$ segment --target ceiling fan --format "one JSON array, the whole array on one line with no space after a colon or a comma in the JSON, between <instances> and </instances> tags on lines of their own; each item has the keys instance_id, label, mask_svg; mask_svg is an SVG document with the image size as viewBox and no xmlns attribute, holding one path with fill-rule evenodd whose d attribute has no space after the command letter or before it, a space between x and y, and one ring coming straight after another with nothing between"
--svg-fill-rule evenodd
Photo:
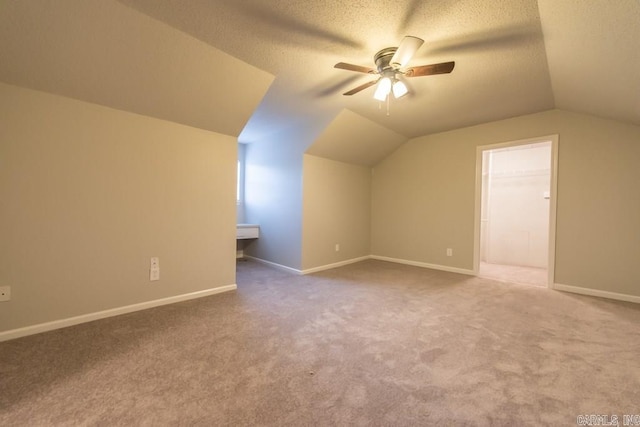
<instances>
[{"instance_id":1,"label":"ceiling fan","mask_svg":"<svg viewBox=\"0 0 640 427\"><path fill-rule=\"evenodd\" d=\"M413 56L425 41L417 37L406 36L398 47L388 47L377 52L374 56L374 61L377 69L342 62L335 64L335 68L380 76L376 79L368 82L346 92L342 95L350 96L378 83L374 96L378 101L384 101L391 92L396 99L409 92L406 86L398 77L417 77L441 74L451 73L455 65L455 61L405 68Z\"/></svg>"}]
</instances>

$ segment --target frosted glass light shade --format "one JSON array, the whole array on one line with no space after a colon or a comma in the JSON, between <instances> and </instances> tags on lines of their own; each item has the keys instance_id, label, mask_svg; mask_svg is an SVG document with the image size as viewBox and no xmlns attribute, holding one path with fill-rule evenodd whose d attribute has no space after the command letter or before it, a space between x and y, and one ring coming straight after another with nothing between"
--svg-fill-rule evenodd
<instances>
[{"instance_id":1,"label":"frosted glass light shade","mask_svg":"<svg viewBox=\"0 0 640 427\"><path fill-rule=\"evenodd\" d=\"M407 87L406 86L403 82L398 80L393 85L393 94L395 98L399 98L405 95L408 91Z\"/></svg>"},{"instance_id":2,"label":"frosted glass light shade","mask_svg":"<svg viewBox=\"0 0 640 427\"><path fill-rule=\"evenodd\" d=\"M391 91L391 87L392 85L391 80L387 77L383 77L378 83L374 96L375 99L383 102Z\"/></svg>"}]
</instances>

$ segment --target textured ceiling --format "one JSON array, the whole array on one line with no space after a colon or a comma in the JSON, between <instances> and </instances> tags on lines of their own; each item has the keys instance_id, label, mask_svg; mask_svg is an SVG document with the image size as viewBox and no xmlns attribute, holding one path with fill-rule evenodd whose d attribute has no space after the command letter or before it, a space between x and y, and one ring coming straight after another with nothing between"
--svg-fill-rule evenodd
<instances>
[{"instance_id":1,"label":"textured ceiling","mask_svg":"<svg viewBox=\"0 0 640 427\"><path fill-rule=\"evenodd\" d=\"M366 138L380 125L403 137L413 137L560 107L640 125L640 0L402 0L369 2L328 0L118 0L0 0L0 80L238 136L243 143L301 131L298 137L310 146L318 135L322 137L309 149L334 158L368 158ZM405 34L423 38L426 42L411 61L412 66L455 60L456 66L451 74L407 79L411 94L390 104L390 114L372 98L373 87L349 98L340 94L371 79L366 75L335 69L333 65L341 61L373 67L373 54L384 47L397 46ZM328 134L345 143L333 144L321 139ZM349 129L365 126L366 130L356 134Z\"/></svg>"},{"instance_id":2,"label":"textured ceiling","mask_svg":"<svg viewBox=\"0 0 640 427\"><path fill-rule=\"evenodd\" d=\"M434 1L400 0L371 2L264 0L252 0L241 2L218 1L122 0L122 2L175 27L276 76L276 84L282 88L263 100L261 108L269 111L272 126L285 126L288 120L301 120L317 111L347 108L405 136L411 137L548 109L554 105L536 0L448 0ZM373 54L383 48L397 45L406 34L424 38L425 42L410 64L420 65L454 60L457 66L452 74L409 79L411 95L391 103L389 116L372 97L373 87L349 98L340 93L372 79L367 75L334 69L334 64L341 61L373 67ZM288 90L288 97L278 96Z\"/></svg>"}]
</instances>

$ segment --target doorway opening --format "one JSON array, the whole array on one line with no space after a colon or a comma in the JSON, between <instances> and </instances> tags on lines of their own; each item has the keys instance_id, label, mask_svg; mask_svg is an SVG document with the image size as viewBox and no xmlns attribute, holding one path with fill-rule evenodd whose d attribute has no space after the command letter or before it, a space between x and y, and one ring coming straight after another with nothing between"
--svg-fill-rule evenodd
<instances>
[{"instance_id":1,"label":"doorway opening","mask_svg":"<svg viewBox=\"0 0 640 427\"><path fill-rule=\"evenodd\" d=\"M479 147L477 153L476 222L475 275L507 282L547 287L553 284L555 252L555 205L557 136L540 138Z\"/></svg>"}]
</instances>

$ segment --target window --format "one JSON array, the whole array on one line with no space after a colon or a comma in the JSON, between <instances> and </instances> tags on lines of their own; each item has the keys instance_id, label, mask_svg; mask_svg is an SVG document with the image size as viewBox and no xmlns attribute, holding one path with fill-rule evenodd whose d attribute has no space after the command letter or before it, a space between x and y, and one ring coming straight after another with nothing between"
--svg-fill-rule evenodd
<instances>
[{"instance_id":1,"label":"window","mask_svg":"<svg viewBox=\"0 0 640 427\"><path fill-rule=\"evenodd\" d=\"M237 187L236 191L237 195L237 204L239 205L243 204L244 198L245 172L245 145L239 142L238 147L237 175Z\"/></svg>"},{"instance_id":2,"label":"window","mask_svg":"<svg viewBox=\"0 0 640 427\"><path fill-rule=\"evenodd\" d=\"M242 177L241 170L241 164L240 160L238 160L237 165L237 203L240 204L241 200L241 175Z\"/></svg>"}]
</instances>

